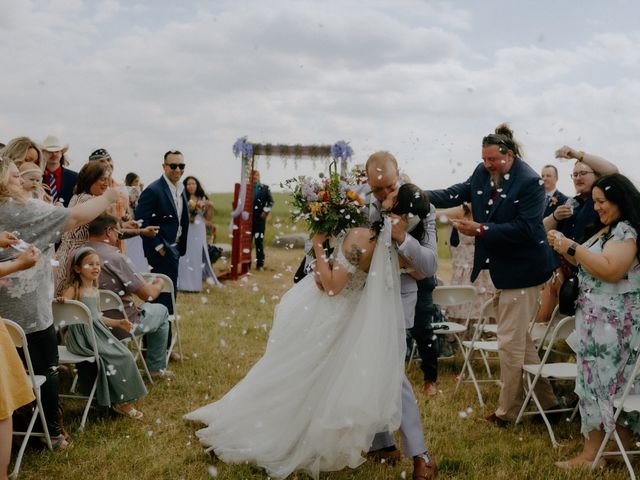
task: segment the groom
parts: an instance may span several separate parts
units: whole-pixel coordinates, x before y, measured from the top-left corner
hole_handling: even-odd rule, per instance
[[[411,384],[405,376],[402,387],[402,416],[400,430],[404,454],[414,458],[413,480],[430,480],[437,477],[436,462],[426,449],[420,415]],[[426,234],[421,242],[407,233],[408,225],[407,221],[398,217],[392,228],[392,237],[398,247],[398,253],[420,276],[429,277],[435,274],[437,266],[437,251],[435,225],[435,211],[432,207],[430,214],[423,220]],[[367,161],[366,170],[372,197],[369,203],[369,219],[371,223],[381,219],[381,204],[389,194],[398,188],[400,179],[397,162],[393,155],[385,151],[380,151],[371,155]],[[413,326],[415,309],[418,292],[416,281],[409,273],[402,273],[401,278],[401,293],[407,330]],[[369,456],[378,459],[383,459],[393,462],[401,457],[390,432],[382,432],[375,435]]]

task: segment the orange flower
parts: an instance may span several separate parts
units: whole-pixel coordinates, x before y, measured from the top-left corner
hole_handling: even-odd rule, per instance
[[[309,209],[311,214],[313,217],[317,217],[318,215],[322,210],[322,205],[318,202],[311,202],[309,205]]]
[[[364,205],[363,201],[358,193],[352,190],[348,190],[346,193],[347,197],[348,198],[353,201],[355,201],[360,205]]]

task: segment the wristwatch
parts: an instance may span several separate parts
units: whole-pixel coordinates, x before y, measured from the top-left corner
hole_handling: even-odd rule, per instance
[[[576,253],[576,249],[578,245],[578,243],[577,242],[573,242],[567,250],[567,255],[574,257]]]

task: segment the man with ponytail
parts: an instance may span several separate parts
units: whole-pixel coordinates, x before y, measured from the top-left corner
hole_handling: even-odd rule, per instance
[[[484,419],[502,427],[515,420],[522,405],[522,365],[539,363],[537,351],[528,332],[529,321],[533,318],[542,284],[550,278],[553,268],[552,252],[548,244],[542,220],[545,193],[541,178],[521,157],[521,148],[514,139],[512,130],[504,123],[482,140],[482,164],[478,165],[468,180],[445,189],[427,192],[432,203],[439,208],[455,207],[465,202],[471,202],[473,220],[456,220],[452,222],[461,234],[475,237],[475,252],[471,281],[475,280],[481,270],[488,269],[496,289],[494,300],[497,311],[501,389],[498,407],[495,413]],[[542,380],[537,383],[536,392],[545,410],[558,404],[549,381]]]

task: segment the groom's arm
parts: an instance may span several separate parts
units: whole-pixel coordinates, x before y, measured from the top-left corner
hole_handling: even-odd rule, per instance
[[[408,233],[406,234],[404,242],[398,245],[398,253],[407,260],[413,269],[426,277],[430,277],[436,274],[437,266],[437,246],[435,214],[435,207],[431,205],[430,212],[423,222],[425,226],[425,236],[420,242]]]

